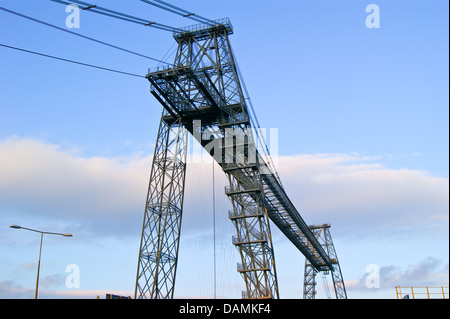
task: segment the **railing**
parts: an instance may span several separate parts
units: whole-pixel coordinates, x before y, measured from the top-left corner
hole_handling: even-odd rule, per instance
[[[242,192],[255,191],[260,190],[259,185],[259,183],[247,183],[245,184],[240,184],[237,186],[225,186],[225,193],[233,193]]]
[[[260,287],[262,288],[259,291],[251,290],[249,292],[245,291],[242,291],[242,299],[253,299],[260,298],[258,299],[265,298],[269,299],[273,298],[271,293],[270,289],[264,288]]]
[[[220,124],[222,126],[226,126],[227,124],[240,123],[244,122],[246,123],[250,122],[250,118],[246,115],[243,113],[236,113],[231,116],[227,118],[223,118]],[[235,106],[233,105],[226,105],[229,106]]]
[[[449,299],[449,287],[444,286],[436,287],[404,287],[396,286],[396,293],[397,299]]]
[[[260,216],[263,214],[261,210],[258,209],[257,205],[253,205],[245,208],[240,208],[236,210],[238,211],[230,210],[228,212],[228,217],[231,219],[235,218],[254,217]]]
[[[249,233],[245,236],[237,235],[232,236],[232,243],[235,244],[253,243],[260,242],[266,242],[268,241],[267,234],[263,234],[259,233],[255,234],[251,233]]]
[[[257,267],[259,266],[254,267],[253,265],[247,263],[241,264],[243,263],[238,263],[237,266],[237,271],[239,272],[256,270],[260,271],[261,270],[270,270],[270,268],[268,265],[264,265],[261,267]]]
[[[150,214],[158,216],[165,215],[177,215],[181,214],[181,209],[172,203],[162,202],[164,203],[147,203],[147,210]]]
[[[173,34],[174,38],[176,38],[185,33],[192,32],[197,33],[199,32],[208,30],[210,28],[219,26],[223,26],[228,29],[229,29],[231,34],[233,32],[233,28],[229,18],[223,18],[215,20],[211,24],[205,23],[201,23],[188,26],[179,28],[176,28],[181,31],[179,33],[178,31]]]

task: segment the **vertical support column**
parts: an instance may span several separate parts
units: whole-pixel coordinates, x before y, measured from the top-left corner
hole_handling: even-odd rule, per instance
[[[175,279],[177,264],[185,181],[187,138],[186,130],[177,119],[168,124],[164,119],[166,114],[163,113],[160,124],[150,177],[142,231],[137,274],[135,292],[135,298],[149,298],[154,299],[173,298]]]
[[[323,270],[327,273],[329,271],[331,272],[335,293],[337,299],[347,299],[347,296],[341,269],[334,246],[329,228],[331,227],[328,223],[320,226],[310,226],[311,230],[327,254],[332,264],[333,269]],[[304,299],[315,299],[316,290],[315,289],[316,285],[315,278],[315,268],[312,266],[307,259],[305,262],[304,285],[303,295]]]
[[[335,291],[337,299],[347,299],[347,296],[344,282],[340,265],[337,256],[330,232],[330,228],[329,226],[324,229],[325,241],[326,245],[325,247],[333,266],[331,273],[333,281]]]
[[[397,286],[395,287],[396,291],[396,295],[397,299],[401,299],[399,297],[399,294],[401,294],[400,286]],[[401,298],[401,295],[400,296]]]
[[[305,260],[304,278],[303,293],[303,299],[315,299],[316,291],[316,272],[314,268],[311,264],[306,258]]]
[[[245,282],[246,289],[241,295],[245,299],[279,298],[273,249],[270,228],[266,208],[262,199],[260,186],[258,183],[250,184],[241,183],[234,175],[228,174],[230,185],[225,191],[231,200],[234,209],[228,213],[235,226],[236,234],[231,240],[240,253],[241,263],[238,263],[237,270],[242,276]]]
[[[317,283],[316,280],[316,273],[317,271],[311,263],[306,257],[305,260],[304,276],[303,295],[303,299],[315,299],[317,293],[316,288]],[[320,227],[310,227],[313,234],[320,242],[321,235],[323,229]],[[307,245],[310,247],[313,245],[308,241]],[[321,243],[322,247],[324,245]]]
[[[241,260],[237,267],[244,280],[246,289],[241,295],[245,299],[279,298],[273,247],[269,220],[262,182],[253,138],[250,132],[245,130],[241,127],[235,125],[234,129],[229,128],[225,130],[223,148],[224,169],[229,179],[229,186],[224,189],[233,204],[233,210],[229,212],[229,217],[235,225],[236,233],[232,240],[239,252]]]

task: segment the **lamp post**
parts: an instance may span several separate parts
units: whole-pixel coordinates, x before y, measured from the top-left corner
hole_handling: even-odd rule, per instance
[[[42,231],[24,227],[16,225],[10,225],[10,228],[17,229],[22,229],[31,231],[36,232],[41,234],[40,243],[39,256],[38,263],[37,276],[35,294],[35,299],[37,299],[38,291],[39,278],[40,268],[41,253],[42,249],[43,235],[46,234],[54,235],[58,235],[66,237],[72,237],[72,234],[60,233]]]

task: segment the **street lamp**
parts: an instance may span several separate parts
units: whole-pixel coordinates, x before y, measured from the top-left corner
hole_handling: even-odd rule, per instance
[[[63,233],[47,232],[33,229],[20,226],[16,225],[10,225],[10,228],[17,229],[23,229],[39,233],[41,234],[40,245],[39,256],[38,265],[37,276],[35,294],[35,299],[37,299],[38,291],[39,278],[40,268],[40,264],[42,247],[43,235],[45,234],[58,235],[66,237],[72,237],[72,234]]]

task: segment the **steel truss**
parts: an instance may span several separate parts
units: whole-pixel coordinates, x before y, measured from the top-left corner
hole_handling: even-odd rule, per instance
[[[142,233],[135,293],[135,298],[173,298],[183,202],[186,149],[186,132],[190,133],[213,157],[228,177],[229,185],[224,191],[230,199],[234,209],[228,213],[237,230],[232,240],[240,255],[240,262],[237,267],[245,282],[246,289],[242,294],[242,298],[279,298],[277,279],[269,220],[277,226],[306,257],[317,271],[331,268],[330,258],[299,214],[287,196],[274,170],[257,149],[257,144],[228,37],[234,31],[228,19],[216,20],[216,25],[198,25],[186,28],[173,36],[178,44],[174,64],[149,72],[147,78],[151,84],[150,91],[163,107],[163,111],[151,173]]]
[[[330,231],[330,225],[328,224],[317,226],[310,226],[310,228],[329,256],[332,264],[332,268],[322,271],[326,274],[331,273],[336,299],[347,299],[347,295],[341,269],[332,239]],[[309,260],[305,260],[304,276],[303,299],[315,299],[316,293],[316,271]]]

